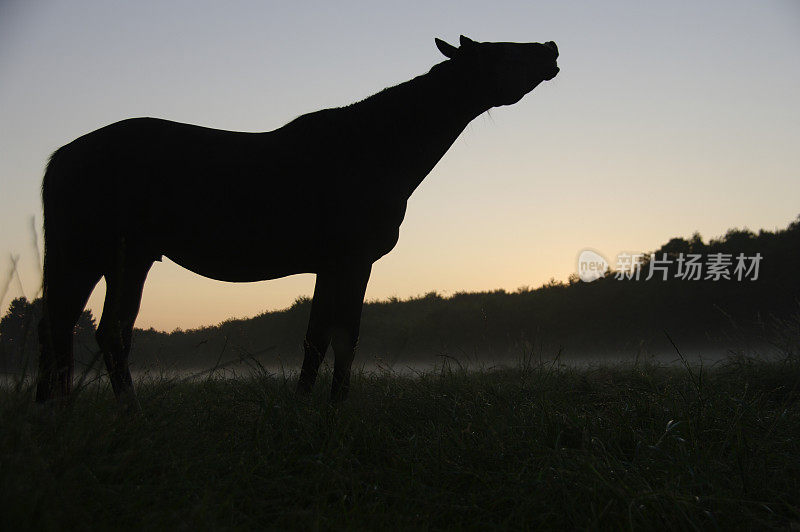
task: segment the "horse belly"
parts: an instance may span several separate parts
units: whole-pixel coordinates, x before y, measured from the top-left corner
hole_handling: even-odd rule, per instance
[[[257,191],[246,194],[240,191],[247,187],[223,181],[227,186],[209,187],[198,187],[179,198],[175,193],[164,196],[171,199],[155,206],[150,216],[157,221],[151,226],[153,239],[159,242],[161,253],[180,265],[198,274],[219,280],[237,282],[257,281],[312,271],[314,246],[309,245],[310,236],[316,233],[313,219],[296,216],[302,203],[297,200],[298,194],[293,191],[273,190],[268,193]]]
[[[294,274],[311,272],[315,271],[314,262],[308,255],[298,251],[297,247],[278,245],[273,242],[251,242],[246,243],[204,239],[203,241],[185,240],[181,243],[164,246],[163,255],[179,265],[202,276],[222,281],[235,282],[248,282],[279,278]]]

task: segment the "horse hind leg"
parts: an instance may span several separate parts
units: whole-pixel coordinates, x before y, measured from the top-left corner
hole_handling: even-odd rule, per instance
[[[46,251],[43,289],[42,317],[39,322],[38,331],[40,352],[36,402],[45,402],[57,397],[66,398],[71,392],[74,368],[73,347],[73,336],[74,328],[94,287],[101,277],[100,268],[93,269],[91,264],[84,262],[85,257],[67,256]]]
[[[128,362],[132,341],[132,334],[135,320],[139,310],[144,283],[152,263],[152,259],[146,259],[134,252],[122,242],[118,251],[118,259],[110,270],[105,273],[106,283],[106,295],[101,319],[97,330],[96,337],[102,353],[116,399],[125,410],[132,412],[139,412],[140,408],[135,392]]]

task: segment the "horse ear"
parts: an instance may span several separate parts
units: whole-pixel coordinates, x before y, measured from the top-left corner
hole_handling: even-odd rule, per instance
[[[440,52],[445,56],[452,59],[458,55],[458,48],[457,48],[442,40],[438,38],[435,38],[435,43]]]
[[[463,47],[467,47],[471,46],[475,44],[475,41],[463,35],[460,35],[460,46]]]

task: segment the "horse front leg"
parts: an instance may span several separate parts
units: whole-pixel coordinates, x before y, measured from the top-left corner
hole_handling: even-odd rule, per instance
[[[297,387],[297,393],[301,395],[310,395],[318,375],[319,368],[323,360],[331,340],[331,326],[333,315],[335,293],[333,279],[325,272],[317,274],[308,327],[304,343],[304,359]]]
[[[357,266],[343,273],[338,280],[336,306],[332,330],[332,345],[335,357],[333,379],[331,393],[331,401],[338,402],[347,398],[350,385],[351,368],[358,340],[362,310],[365,292],[371,271],[371,264]]]
[[[349,389],[350,371],[358,338],[364,296],[372,265],[359,263],[343,265],[318,273],[307,334],[304,343],[304,360],[297,388],[298,393],[309,394],[318,376],[318,371],[329,345],[332,344],[334,352],[334,372],[331,399],[336,402],[345,399]]]

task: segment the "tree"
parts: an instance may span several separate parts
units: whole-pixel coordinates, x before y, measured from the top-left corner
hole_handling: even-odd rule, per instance
[[[30,303],[25,297],[19,297],[12,301],[6,313],[0,320],[0,371],[7,372],[17,372],[25,367],[32,368],[38,356],[39,345],[37,328],[42,312],[42,302],[40,297]],[[88,346],[88,351],[96,350],[94,335],[96,328],[95,320],[90,310],[85,310],[81,315],[75,328],[76,344]],[[92,359],[84,353],[87,349],[75,349],[78,360]]]

